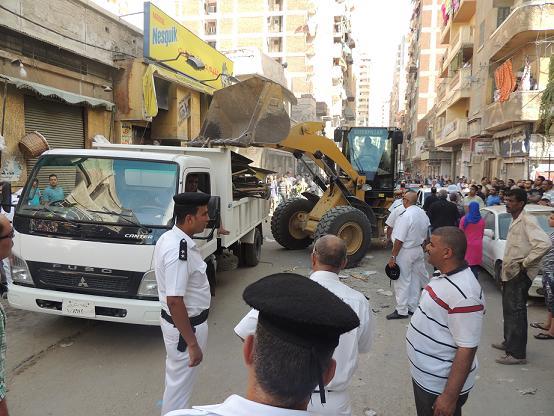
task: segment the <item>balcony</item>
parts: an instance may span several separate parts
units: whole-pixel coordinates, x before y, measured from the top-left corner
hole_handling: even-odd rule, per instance
[[[487,106],[484,113],[482,128],[490,132],[501,130],[522,124],[537,121],[539,117],[539,109],[541,100],[542,92],[538,91],[517,91],[512,93],[507,101],[503,102],[495,102]]]
[[[437,87],[437,102],[439,103],[445,98],[446,94],[446,88],[449,81],[448,79],[444,78],[442,79],[441,79]]]
[[[454,14],[452,18],[453,23],[464,23],[469,22],[476,11],[476,6],[477,0],[461,0],[458,10]]]
[[[490,60],[497,60],[509,54],[514,50],[530,42],[535,42],[539,36],[543,39],[554,35],[554,4],[550,1],[535,1],[527,3],[525,2],[519,4],[491,36],[488,42],[491,46],[491,53]]]
[[[468,139],[469,136],[468,131],[468,118],[460,118],[452,121],[445,125],[445,126],[435,141],[435,145],[438,147],[451,146],[461,143]]]
[[[450,42],[450,35],[452,24],[452,18],[448,19],[448,23],[444,26],[443,27],[441,31],[440,38],[442,44],[449,44]]]
[[[338,42],[336,42],[333,44],[332,51],[332,57],[334,58],[338,58],[342,57],[343,53],[343,50],[342,43]]]
[[[470,59],[473,53],[474,39],[474,30],[473,26],[463,26],[456,32],[452,31],[450,45],[443,57],[441,68],[441,76],[445,75],[452,61],[461,50],[463,54],[463,61],[465,62]]]
[[[444,78],[437,88],[437,100],[439,103],[437,111],[438,114],[442,114],[449,108],[455,105],[461,100],[470,98],[471,88],[471,67],[467,67],[459,70],[450,78]]]

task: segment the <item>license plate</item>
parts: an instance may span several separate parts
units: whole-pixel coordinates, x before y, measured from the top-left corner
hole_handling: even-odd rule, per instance
[[[95,318],[95,305],[91,302],[78,301],[68,300],[64,300],[62,303],[62,312],[64,315],[91,318]]]

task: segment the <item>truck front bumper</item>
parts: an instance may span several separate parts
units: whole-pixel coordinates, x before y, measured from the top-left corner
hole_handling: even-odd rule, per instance
[[[81,318],[146,325],[159,325],[161,307],[159,301],[153,301],[110,297],[80,294],[21,286],[10,283],[8,289],[8,299],[10,306],[20,309],[44,313]],[[91,303],[94,308],[94,316],[82,316],[64,313],[62,309],[64,301]]]

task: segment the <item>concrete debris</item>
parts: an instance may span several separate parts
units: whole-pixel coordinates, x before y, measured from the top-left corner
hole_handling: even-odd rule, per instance
[[[382,310],[378,309],[373,309],[372,307],[372,312],[374,313],[378,313]]]
[[[66,343],[62,343],[61,342],[60,347],[63,348],[69,347],[73,345],[73,342],[70,342]]]
[[[299,266],[295,266],[290,269],[285,270],[284,272],[294,272],[295,270],[299,268]]]
[[[363,411],[364,416],[377,416],[377,412],[371,409],[367,408]]]
[[[350,276],[356,279],[361,280],[365,282],[369,281],[368,280],[367,276],[364,276],[362,272],[362,274],[354,273],[350,273]]]
[[[527,389],[519,390],[520,394],[523,395],[535,395],[537,391],[537,388],[529,388]]]
[[[277,241],[273,239],[266,236],[265,238],[264,236],[264,240],[267,242],[273,242]]]
[[[371,255],[366,255],[365,258],[368,259],[372,259],[375,258]]]
[[[515,380],[512,378],[500,378],[496,380],[499,382],[513,383]]]
[[[392,291],[388,290],[378,289],[377,292],[378,293],[385,296],[393,296],[393,295]]]

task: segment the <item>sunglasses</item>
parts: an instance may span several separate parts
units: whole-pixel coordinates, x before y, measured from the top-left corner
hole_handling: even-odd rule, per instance
[[[0,240],[8,238],[10,238],[10,239],[14,237],[15,232],[13,228],[12,228],[9,234],[0,237]]]

